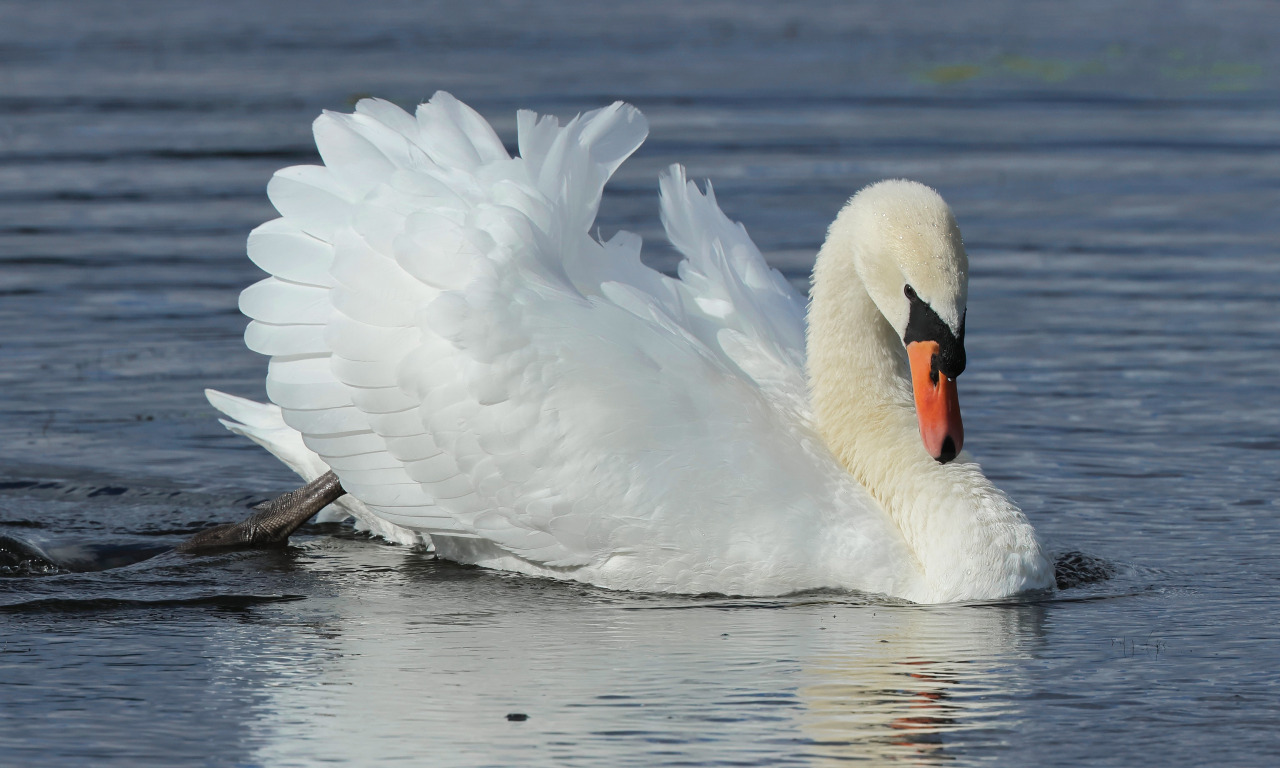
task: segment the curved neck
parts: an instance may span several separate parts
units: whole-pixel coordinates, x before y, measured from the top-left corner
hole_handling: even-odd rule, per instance
[[[976,464],[958,461],[943,466],[927,454],[920,438],[904,345],[869,296],[856,269],[851,248],[858,244],[829,239],[816,260],[808,319],[808,371],[815,426],[837,459],[879,502],[894,521],[918,561],[932,600],[966,599],[1011,594],[1021,589],[1046,587],[1052,583],[1052,566],[1047,563],[1033,532],[1020,510],[986,479]]]
[[[867,293],[852,258],[829,240],[817,256],[808,317],[807,362],[815,425],[834,455],[877,499],[902,528],[914,550],[918,550],[901,518],[912,505],[911,492],[943,468],[925,452],[919,435],[905,349],[894,330]]]

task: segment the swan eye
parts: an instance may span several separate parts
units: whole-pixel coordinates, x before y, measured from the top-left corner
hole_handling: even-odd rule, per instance
[[[908,284],[904,286],[904,294],[908,300],[913,301],[917,300],[917,295],[914,289]]]

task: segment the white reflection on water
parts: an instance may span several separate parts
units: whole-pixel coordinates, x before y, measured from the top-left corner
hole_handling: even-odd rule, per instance
[[[815,656],[804,666],[800,695],[808,708],[802,722],[803,731],[813,740],[813,751],[825,758],[817,764],[841,762],[873,754],[925,765],[953,760],[948,749],[978,742],[999,742],[998,729],[1010,727],[1019,717],[1019,702],[1027,687],[1017,661],[1030,658],[1029,646],[1035,646],[1042,632],[1043,607],[1036,605],[1011,606],[900,608],[875,611],[878,618],[883,612],[887,620],[840,652]]]
[[[694,764],[720,763],[821,765],[870,758],[928,765],[946,761],[974,746],[1000,747],[1002,730],[1015,723],[1026,686],[1021,665],[1039,641],[1043,609],[1036,605],[926,608],[854,602],[843,596],[805,596],[773,601],[624,595],[462,569],[389,547],[330,540],[311,543],[315,575],[332,575],[334,596],[274,607],[288,648],[242,648],[247,638],[260,645],[262,635],[229,629],[224,656],[237,675],[260,676],[264,697],[246,721],[255,761],[266,765],[430,760],[447,765],[651,765],[675,758]],[[507,713],[527,713],[528,722],[508,722]]]

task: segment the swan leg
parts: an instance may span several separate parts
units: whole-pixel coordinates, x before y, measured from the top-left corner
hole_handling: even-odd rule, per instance
[[[174,550],[181,553],[196,554],[213,550],[237,548],[250,548],[284,544],[290,535],[322,509],[346,493],[336,475],[329,471],[300,488],[254,507],[255,512],[239,523],[221,525],[199,532],[177,546]]]

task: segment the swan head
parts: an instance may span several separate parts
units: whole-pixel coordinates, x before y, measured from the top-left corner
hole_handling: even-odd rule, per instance
[[[864,188],[851,199],[833,225],[832,234],[845,234],[852,247],[853,262],[867,293],[903,343],[909,363],[917,416],[925,449],[943,464],[955,458],[963,444],[963,429],[954,379],[965,369],[964,328],[967,297],[968,259],[951,209],[936,191],[922,184],[904,180],[886,180]]]

